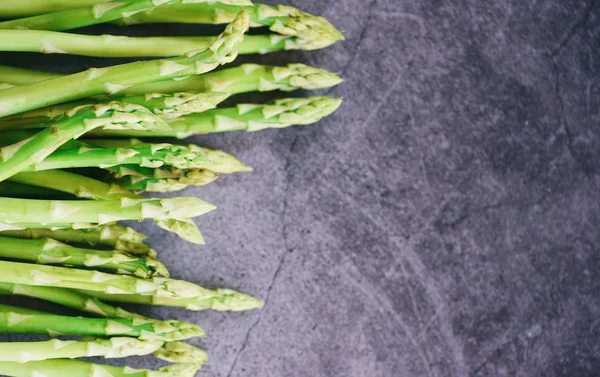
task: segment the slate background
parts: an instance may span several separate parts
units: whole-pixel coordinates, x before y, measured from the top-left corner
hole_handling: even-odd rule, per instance
[[[206,327],[210,337],[201,342],[213,358],[200,375],[213,377],[272,376],[408,377],[425,376],[600,376],[600,306],[599,295],[600,147],[600,6],[597,1],[551,0],[524,1],[296,0],[290,4],[326,17],[343,30],[348,40],[324,51],[273,55],[249,60],[280,64],[299,61],[340,72],[347,82],[327,93],[346,98],[343,107],[333,116],[312,127],[196,138],[199,143],[227,149],[255,167],[254,173],[226,177],[205,188],[190,191],[220,206],[218,211],[197,220],[208,239],[207,247],[194,247],[148,225],[141,225],[175,276],[214,287],[225,286],[246,291],[266,300],[265,310],[233,314],[152,308],[145,312],[156,316],[195,321]],[[116,62],[112,60],[2,54],[2,64],[70,71]],[[185,27],[132,28],[131,34],[184,33]],[[128,360],[131,366],[158,366],[152,358]],[[119,32],[115,27],[101,27],[96,31]],[[268,96],[254,95],[244,99],[258,101]]]

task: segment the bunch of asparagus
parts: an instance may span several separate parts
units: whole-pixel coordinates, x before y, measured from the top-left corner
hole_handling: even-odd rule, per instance
[[[280,67],[251,64],[219,68],[234,61],[239,54],[260,54],[286,50],[317,50],[343,39],[341,33],[324,18],[308,14],[290,6],[253,4],[248,0],[125,0],[116,2],[97,0],[26,0],[0,3],[0,45],[0,51],[20,51],[105,57],[162,57],[158,59],[97,68],[66,75],[0,65],[0,294],[32,297],[83,312],[78,318],[0,304],[0,332],[46,335],[54,339],[42,342],[0,343],[0,374],[8,376],[100,376],[159,377],[192,376],[207,360],[206,352],[183,341],[205,334],[197,324],[149,318],[117,307],[114,303],[172,306],[193,310],[243,311],[262,307],[261,300],[227,288],[211,290],[189,282],[173,279],[155,251],[143,242],[146,236],[117,222],[124,220],[152,220],[161,228],[197,245],[206,242],[192,218],[214,211],[215,206],[195,197],[154,198],[147,193],[175,192],[191,186],[204,186],[223,175],[252,170],[248,165],[224,151],[176,142],[192,135],[236,131],[249,131],[313,124],[337,110],[342,99],[321,96],[278,99],[268,104],[241,103],[231,107],[218,106],[226,99],[240,93],[323,89],[338,85],[342,79],[328,71],[298,63]],[[209,37],[129,37],[117,35],[96,36],[71,33],[73,29],[107,22],[123,26],[138,23],[227,24],[220,35]],[[93,356],[115,358],[150,354],[174,364],[156,371],[117,367],[74,359]],[[249,28],[265,28],[266,33],[247,35]],[[158,137],[175,139],[168,143],[152,141]],[[58,340],[65,335],[80,340]]]

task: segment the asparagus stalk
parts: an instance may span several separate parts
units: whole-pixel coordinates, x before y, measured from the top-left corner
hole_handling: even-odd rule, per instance
[[[183,55],[189,51],[208,48],[214,42],[215,36],[187,37],[132,37],[109,35],[96,36],[37,30],[0,30],[0,51],[25,52],[32,52],[48,54],[66,54],[97,57],[167,57]],[[268,35],[250,35],[245,37],[239,48],[239,53],[243,55],[258,54],[288,50],[312,50],[325,47],[323,43],[310,43],[298,37],[284,36],[276,34]]]
[[[212,297],[202,298],[203,297],[181,298],[175,298],[155,296],[139,295],[109,294],[97,291],[80,290],[80,292],[103,301],[125,303],[131,304],[164,306],[175,307],[182,307],[188,310],[197,311],[209,309],[220,311],[245,311],[253,309],[262,308],[263,302],[249,295],[242,294],[236,291],[228,289],[216,289]]]
[[[94,167],[105,168],[125,164],[134,164],[146,167],[159,167],[166,164],[181,168],[211,168],[212,161],[202,154],[187,147],[169,144],[157,144],[156,148],[142,146],[127,148],[94,148],[86,147],[58,150],[37,163],[23,170],[28,171],[38,171],[71,168]]]
[[[104,105],[86,106],[74,109],[51,126],[41,131],[32,137],[21,142],[0,149],[0,182],[32,165],[40,162],[66,142],[98,127],[109,128],[134,128],[148,130],[166,128],[169,127],[160,119],[143,107],[135,105],[114,102]]]
[[[32,239],[51,238],[64,242],[83,244],[87,244],[92,246],[99,245],[105,245],[114,249],[130,253],[136,255],[147,255],[152,257],[156,257],[156,252],[143,243],[146,236],[129,227],[125,227],[117,224],[106,224],[90,229],[34,229],[8,230],[0,231],[0,236]]]
[[[186,0],[132,0],[123,2],[103,2],[99,1],[95,4],[84,3],[85,7],[78,4],[76,8],[61,10],[35,16],[0,22],[0,29],[63,30],[67,30],[104,23],[123,18],[136,13],[170,4],[186,2]],[[247,5],[250,3],[246,0],[225,0],[226,3],[231,4]],[[194,0],[198,2],[203,0]]]
[[[185,92],[169,94],[151,93],[141,96],[133,96],[121,98],[123,102],[142,106],[148,109],[165,120],[174,119],[187,114],[201,112],[214,108],[229,96],[227,93],[220,93],[212,92],[204,93]],[[100,99],[90,99],[51,106],[3,118],[0,124],[0,130],[5,129],[18,129],[41,128],[49,126],[56,119],[68,113],[74,108],[80,106],[97,104],[110,99],[102,98]]]
[[[204,160],[196,160],[190,165],[179,165],[171,162],[167,159],[164,160],[168,165],[172,165],[176,168],[185,169],[201,168],[210,170],[217,173],[230,173],[250,171],[253,169],[246,165],[234,156],[221,150],[216,150],[205,148],[192,144],[186,146],[167,144],[159,144],[147,143],[134,138],[132,139],[88,139],[84,142],[94,147],[101,147],[107,150],[114,148],[123,150],[130,149],[137,150],[139,149],[144,150],[149,148],[157,150],[161,148],[172,149],[178,150],[182,149],[193,155],[203,156]],[[127,169],[122,169],[118,171],[123,174]],[[136,170],[131,175],[138,175]],[[144,166],[151,168],[153,166]]]
[[[11,2],[0,2],[0,18],[18,18],[48,13],[75,8],[92,5],[102,2],[104,0],[25,0],[27,1]]]
[[[78,174],[66,171],[58,170],[45,170],[47,171],[29,172],[21,172],[8,179],[12,182],[16,182],[27,185],[35,186],[59,192],[60,191],[74,195],[78,197],[97,200],[115,200],[123,198],[139,199],[139,196],[116,184],[109,184]]]
[[[11,284],[5,283],[0,283],[0,294],[4,293],[38,298],[44,300],[102,317],[109,318],[120,318],[141,319],[152,321],[152,319],[109,305],[91,297],[75,291],[61,288]],[[164,344],[162,348],[154,352],[155,356],[159,358],[170,362],[185,363],[192,363],[205,364],[209,358],[203,350],[185,343],[179,342],[169,342]]]
[[[70,172],[57,170],[47,170],[49,171],[27,172],[20,172],[9,179],[14,181],[62,191],[84,198],[99,200],[113,200],[125,198],[130,199],[145,199],[115,184],[108,184],[94,179]],[[194,223],[190,221],[178,220],[172,219],[168,226],[164,220],[158,220],[158,225],[162,228],[177,234],[184,239],[195,244],[205,244],[204,239]]]
[[[303,12],[294,7],[282,5],[273,6],[262,4],[255,4],[251,6],[239,6],[208,2],[195,4],[170,4],[158,9],[151,9],[134,14],[124,19],[123,23],[127,24],[138,23],[199,23],[218,24],[230,22],[240,10],[244,10],[250,13],[250,18],[252,26],[267,26],[272,31],[279,34],[279,39],[285,41],[286,49],[317,49],[326,47],[344,38],[342,34],[330,23],[326,19]]]
[[[135,296],[146,296],[158,304],[168,301],[175,301],[184,299],[195,300],[200,300],[226,296],[233,301],[245,302],[258,301],[246,295],[233,291],[209,290],[194,284],[185,281],[163,278],[142,279],[125,275],[116,275],[93,271],[50,266],[25,264],[14,262],[0,261],[0,282],[18,284],[76,289],[88,292],[106,293],[111,296],[121,294]]]
[[[133,275],[144,278],[149,278],[155,276],[161,276],[168,277],[169,273],[164,265],[152,257],[144,258],[117,251],[86,249],[73,247],[62,243],[50,238],[36,239],[24,239],[5,237],[0,237],[0,258],[24,260],[42,264],[56,264],[60,265],[107,269],[117,273]]]
[[[105,224],[123,220],[142,220],[148,218],[156,220],[185,219],[202,215],[215,209],[216,207],[200,199],[189,197],[176,197],[165,199],[129,199],[97,201],[61,201],[16,199],[0,198],[0,223],[5,225],[4,229],[9,230],[21,227],[38,228],[61,227],[65,224],[71,224],[73,228],[90,227],[86,224]]]
[[[56,360],[31,361],[26,363],[12,362],[0,362],[0,374],[5,376],[14,377],[63,377],[67,376],[72,377],[106,377],[110,376],[115,377],[194,377],[199,368],[199,364],[176,364],[162,368],[157,371],[144,370],[140,370],[127,367],[118,367],[75,360],[63,359],[54,359]]]
[[[133,85],[160,80],[188,76],[194,74],[202,74],[213,70],[220,65],[228,63],[235,59],[241,42],[248,27],[249,20],[247,13],[241,13],[213,43],[208,49],[192,51],[183,56],[176,58],[136,62],[98,69],[92,69],[79,73],[28,85],[11,88],[0,91],[0,116],[6,116],[55,104],[101,94],[116,94]],[[104,3],[109,5],[119,3]]]
[[[122,358],[132,356],[141,356],[151,354],[160,350],[165,343],[158,340],[141,340],[133,338],[123,337],[115,337],[107,340],[79,341],[63,341],[55,339],[49,341],[39,342],[16,342],[0,343],[0,362],[13,362],[24,363],[32,361],[39,361],[51,359],[59,359],[89,357],[101,356],[107,358]]]
[[[339,84],[343,81],[339,76],[325,70],[297,63],[284,66],[269,66],[253,64],[244,64],[237,67],[208,72],[201,75],[193,75],[189,77],[182,76],[176,80],[167,78],[162,80],[138,85],[134,85],[117,94],[123,95],[144,95],[148,93],[204,92],[225,92],[231,94],[259,91],[263,92],[276,90],[289,91],[300,89],[312,90],[328,88]],[[55,74],[49,74],[46,78],[41,72],[23,70],[4,66],[0,66],[0,82],[18,85],[23,82],[31,84],[57,78]],[[29,72],[34,72],[30,76]]]
[[[9,85],[19,86],[20,85],[26,85],[50,79],[58,78],[65,75],[61,74],[26,69],[15,67],[0,65],[0,81],[7,83]],[[4,2],[0,2],[0,7],[4,4],[9,4]]]
[[[251,104],[240,104],[235,107],[214,109],[201,113],[187,115],[169,122],[170,130],[154,132],[150,134],[133,130],[105,130],[93,131],[89,135],[116,136],[174,137],[182,139],[195,134],[202,134],[243,130],[250,131],[256,131],[268,128],[281,128],[293,125],[306,125],[314,123],[331,114],[341,105],[342,100],[337,98],[323,97],[310,97],[308,98],[289,98],[276,100],[271,103],[263,105]]]
[[[178,321],[148,321],[141,319],[113,318],[109,319],[100,318],[73,317],[48,314],[39,314],[28,312],[22,312],[21,308],[5,305],[0,305],[0,332],[9,333],[15,333],[38,334],[54,336],[59,335],[66,335],[100,337],[110,337],[117,336],[137,338],[141,340],[160,341],[177,341],[205,335],[204,331],[197,325]]]

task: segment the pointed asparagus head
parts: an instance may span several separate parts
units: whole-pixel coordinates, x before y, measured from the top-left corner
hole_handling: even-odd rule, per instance
[[[154,352],[154,356],[163,360],[174,363],[192,363],[204,365],[208,362],[208,356],[204,350],[184,342],[168,342],[163,345],[163,347]]]
[[[270,30],[280,34],[284,40],[286,50],[292,49],[311,50],[319,49],[327,47],[336,42],[344,39],[342,33],[323,17],[315,16],[301,11],[294,7],[282,5],[273,6],[258,4],[255,7],[255,12],[258,23],[268,25]],[[291,37],[285,40],[285,36]]]
[[[164,220],[179,219],[184,220],[203,215],[216,209],[216,206],[200,199],[193,197],[175,197],[164,199],[155,199],[143,200],[142,207],[143,217],[158,220]],[[125,207],[136,199],[122,199],[122,202]]]
[[[279,66],[269,67],[270,74],[261,78],[258,87],[259,91],[271,91],[275,90],[290,91],[301,89],[314,90],[332,87],[340,84],[343,80],[337,75],[326,70],[298,63],[294,63],[286,66]],[[247,74],[254,70],[263,68],[263,66],[251,64],[247,64],[241,66]]]
[[[160,220],[156,222],[158,226],[165,230],[172,232],[176,234],[183,239],[189,242],[200,245],[204,245],[206,243],[204,238],[200,231],[194,222],[190,219],[178,220],[180,219],[168,219],[164,220]]]
[[[241,104],[237,106],[239,112],[242,114],[249,111],[260,111],[265,120],[262,122],[249,122],[248,131],[256,131],[268,128],[282,128],[294,125],[307,125],[315,123],[324,117],[328,116],[338,109],[342,102],[342,100],[338,98],[315,96],[316,97],[298,98],[291,98],[279,99],[269,104],[258,107],[252,104]]]
[[[226,173],[245,172],[252,171],[252,168],[242,162],[236,157],[221,150],[216,150],[205,148],[192,144],[187,147],[192,150],[207,157],[209,162],[205,164],[206,168],[217,173],[221,173],[228,174]]]
[[[219,311],[246,311],[254,309],[260,309],[265,305],[262,301],[249,295],[229,289],[218,289],[215,291],[216,295],[207,299],[197,301],[186,305],[186,309],[191,310],[203,310],[208,308]]]

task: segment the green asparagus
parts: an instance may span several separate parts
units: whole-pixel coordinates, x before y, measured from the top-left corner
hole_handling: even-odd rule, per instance
[[[311,124],[333,113],[342,103],[342,99],[326,97],[311,97],[307,98],[292,98],[280,99],[266,105],[248,104],[241,104],[231,108],[219,108],[196,114],[190,114],[169,122],[170,130],[164,132],[160,131],[148,133],[132,130],[108,130],[92,131],[89,135],[116,136],[174,137],[182,139],[195,134],[201,134],[242,130],[251,131],[256,131],[268,128],[281,128],[293,125],[306,125]]]
[[[230,309],[221,310],[235,310],[238,306],[245,310],[249,308],[249,303],[257,307],[260,302],[250,296],[231,290],[209,290],[189,282],[166,278],[141,279],[132,276],[107,274],[102,272],[50,266],[25,264],[14,262],[0,261],[0,282],[18,284],[76,289],[83,290],[88,294],[92,292],[99,294],[106,294],[112,299],[113,295],[118,299],[123,299],[120,295],[131,296],[131,300],[136,300],[135,297],[143,297],[158,305],[170,302],[178,303],[182,300],[189,300],[190,303],[213,298],[220,300],[229,300]]]
[[[189,51],[208,48],[216,38],[211,36],[191,37],[130,37],[110,35],[95,36],[48,31],[34,30],[0,30],[0,51],[25,52],[34,52],[48,54],[66,54],[97,57],[167,57],[183,55]],[[263,54],[271,52],[289,50],[311,50],[326,47],[321,43],[312,43],[296,37],[271,34],[269,35],[250,35],[245,37],[239,48],[239,53],[243,55],[254,54]]]
[[[213,70],[219,66],[233,61],[237,55],[240,44],[248,27],[249,19],[247,13],[241,13],[211,45],[208,49],[192,51],[183,56],[177,58],[135,62],[104,68],[95,68],[79,73],[27,85],[6,89],[0,91],[0,116],[6,116],[55,104],[84,98],[95,95],[119,93],[130,86],[154,81],[187,76],[194,74],[199,75]]]
[[[280,5],[274,6],[262,4],[241,7],[231,5],[207,2],[195,4],[169,4],[159,9],[151,9],[137,13],[123,20],[124,24],[141,23],[199,23],[218,24],[230,22],[241,9],[250,12],[252,26],[267,26],[272,31],[279,34],[278,39],[285,42],[285,49],[315,49],[324,48],[344,38],[342,34],[326,19],[308,14],[290,6]]]
[[[22,239],[6,237],[0,237],[0,258],[4,258],[29,261],[44,264],[53,264],[69,266],[75,266],[104,269],[123,274],[129,274],[144,278],[149,278],[155,276],[161,276],[168,277],[168,272],[165,266],[157,260],[151,257],[144,258],[117,251],[86,249],[70,246],[50,238],[36,239]]]
[[[0,375],[14,377],[110,377],[194,377],[200,366],[199,364],[175,364],[162,368],[157,371],[144,370],[140,370],[127,367],[119,367],[93,363],[76,360],[62,359],[53,359],[55,360],[31,361],[26,363],[12,362],[0,362]]]
[[[103,301],[134,304],[182,307],[188,310],[197,311],[209,309],[220,311],[244,311],[263,307],[263,302],[249,295],[242,294],[236,291],[228,289],[218,289],[213,292],[214,296],[205,298],[200,297],[184,298],[173,298],[157,296],[116,294],[109,294],[97,291],[80,290],[80,292]]]
[[[71,194],[80,198],[84,198],[98,200],[115,200],[123,198],[129,198],[133,199],[141,197],[116,184],[108,184],[82,175],[60,170],[44,170],[46,171],[28,172],[22,172],[12,176],[9,181],[44,188]]]
[[[151,319],[102,302],[94,298],[72,290],[53,287],[48,287],[0,283],[0,294],[10,294],[33,297],[51,302],[98,316],[108,318],[120,318],[141,319],[151,321],[156,321]],[[203,350],[185,343],[179,342],[169,342],[164,344],[162,348],[154,352],[155,356],[159,358],[170,362],[185,363],[192,363],[205,364],[209,358]]]
[[[160,341],[177,341],[205,335],[204,331],[197,325],[178,321],[147,321],[143,319],[113,318],[97,318],[73,317],[50,314],[38,314],[27,311],[23,312],[21,308],[5,305],[0,305],[0,333],[16,333],[39,334],[52,336],[67,335],[90,337],[110,337],[117,336],[137,338],[141,340]]]
[[[201,92],[223,92],[231,94],[235,94],[258,91],[264,92],[277,90],[290,91],[299,89],[314,90],[332,87],[341,83],[342,79],[335,74],[323,69],[313,67],[302,64],[295,63],[284,66],[269,66],[253,64],[244,64],[237,67],[208,72],[201,75],[184,76],[177,79],[170,79],[131,86],[116,94],[137,96],[152,93]],[[17,69],[0,65],[0,82],[17,85],[38,83],[57,78],[55,74],[50,74],[46,77],[40,72]]]
[[[23,141],[0,149],[0,182],[32,165],[42,161],[63,144],[71,139],[76,138],[97,127],[122,129],[127,128],[158,130],[169,127],[162,120],[143,107],[136,105],[113,102],[105,105],[86,106],[74,109],[51,126],[41,131],[30,138]]]
[[[220,93],[214,92],[202,93],[185,92],[169,94],[151,93],[141,96],[133,96],[121,98],[123,102],[139,105],[148,109],[165,120],[174,119],[184,115],[206,111],[215,107],[229,96],[227,93]],[[96,100],[85,100],[68,103],[60,104],[23,113],[7,117],[1,118],[0,129],[17,129],[21,130],[31,128],[42,128],[51,125],[53,121],[69,112],[74,108],[80,106],[97,104],[109,100],[108,97]]]
[[[140,340],[135,338],[125,337],[114,337],[106,340],[80,341],[65,341],[54,339],[49,341],[39,342],[16,342],[0,343],[0,362],[15,362],[24,363],[32,361],[39,361],[51,359],[62,359],[101,356],[107,358],[122,358],[132,356],[139,356],[151,354],[160,350],[166,342],[158,340]],[[160,351],[161,354],[168,351]]]
[[[138,232],[131,228],[115,224],[106,224],[88,229],[33,229],[11,230],[0,231],[0,236],[7,237],[27,238],[31,239],[52,238],[64,242],[80,244],[87,244],[92,246],[99,245],[105,245],[114,249],[130,253],[136,255],[147,255],[151,257],[155,257],[157,253],[142,242],[147,238],[144,234]]]
[[[114,21],[142,11],[160,7],[168,4],[181,3],[185,3],[187,0],[131,0],[123,2],[103,2],[99,1],[95,4],[83,3],[86,5],[70,9],[61,10],[35,16],[0,22],[0,29],[63,30],[67,30]],[[246,0],[223,0],[228,4],[247,5],[250,3]],[[196,2],[200,2],[204,0],[193,0]],[[30,0],[24,0],[25,3]]]
[[[93,147],[101,147],[107,150],[114,148],[124,150],[130,149],[137,150],[143,150],[148,149],[161,150],[161,148],[179,150],[183,150],[189,153],[193,156],[202,156],[204,159],[195,160],[189,165],[174,163],[167,159],[163,159],[167,164],[181,169],[191,169],[198,168],[207,169],[217,173],[231,173],[252,171],[251,167],[246,165],[234,156],[221,150],[216,150],[205,148],[192,144],[185,146],[169,144],[156,144],[144,142],[137,139],[86,139],[85,142]],[[142,167],[152,167],[150,164]],[[160,167],[163,165],[158,165],[154,167]],[[133,175],[137,175],[134,171]]]

